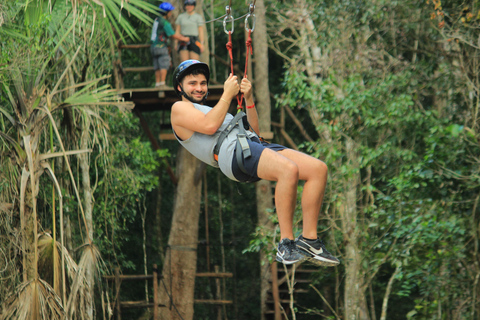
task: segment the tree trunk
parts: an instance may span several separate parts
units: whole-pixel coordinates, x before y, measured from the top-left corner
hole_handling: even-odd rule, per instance
[[[255,54],[254,59],[255,63],[254,68],[254,91],[256,94],[256,107],[258,111],[260,132],[271,132],[271,105],[269,87],[267,31],[265,17],[265,6],[263,0],[257,0],[255,10],[256,16],[255,29],[252,35],[254,51]],[[272,197],[271,182],[262,180],[256,183],[256,199],[257,205],[258,225],[273,230],[275,225],[269,220],[269,214],[268,210],[273,207]],[[265,319],[265,313],[267,310],[266,300],[268,291],[271,287],[269,280],[271,279],[271,270],[268,261],[264,252],[260,252],[260,269],[261,289],[260,293],[261,311],[261,319]]]
[[[210,64],[209,62],[210,60],[210,54],[209,43],[208,38],[209,40],[207,26],[206,24],[202,26],[204,37],[204,50],[200,55],[200,61]],[[204,21],[206,21],[205,19],[203,7],[203,0],[197,0],[196,11],[199,14],[203,17]]]
[[[32,205],[32,201],[37,201],[35,196],[33,196],[33,192],[31,192],[31,188],[27,187],[26,191],[27,195],[25,207],[24,220],[24,226],[23,231],[25,240],[23,245],[24,255],[24,276],[23,280],[26,281],[34,279],[36,276],[36,265],[37,263],[35,255],[35,236],[34,227],[37,222],[34,218],[34,214]]]
[[[87,225],[86,226],[88,232],[86,242],[87,244],[93,242],[93,200],[89,169],[89,153],[83,153],[79,155],[79,163],[82,179],[83,200],[85,217]],[[87,116],[84,121],[80,144],[81,144],[81,149],[85,150],[88,149],[88,140],[90,121]],[[93,270],[89,268],[86,271],[86,275],[88,286],[88,293],[90,296],[91,301],[95,301],[94,292],[94,286],[95,284]],[[93,304],[87,304],[89,310],[85,310],[85,314],[87,315],[87,319],[92,320],[94,319],[94,315]]]
[[[345,278],[344,314],[346,320],[369,319],[367,309],[364,285],[364,278],[362,275],[362,257],[358,243],[359,241],[359,229],[357,225],[357,209],[356,205],[357,199],[357,187],[360,183],[358,173],[352,173],[343,182],[346,190],[343,202],[340,208],[343,232],[345,241],[345,259],[344,259],[346,279]],[[358,169],[357,159],[354,140],[347,139],[346,144],[346,154],[351,170]]]
[[[168,308],[162,308],[160,312],[160,318],[165,320],[176,319],[193,319],[194,307],[194,291],[197,256],[198,228],[201,193],[200,172],[204,167],[200,161],[183,148],[180,148],[178,154],[177,172],[179,178],[175,198],[175,202],[171,229],[163,269],[163,283],[159,287],[161,303],[165,304]]]

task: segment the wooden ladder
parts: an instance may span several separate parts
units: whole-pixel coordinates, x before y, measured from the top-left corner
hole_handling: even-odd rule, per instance
[[[115,274],[112,276],[103,276],[108,281],[115,281],[115,302],[113,303],[115,308],[116,318],[117,320],[121,320],[121,311],[123,307],[125,309],[130,308],[153,308],[153,318],[154,320],[158,319],[159,312],[159,308],[167,306],[159,303],[158,290],[158,280],[162,279],[161,274],[159,277],[158,272],[157,265],[153,263],[153,274],[149,275],[121,275],[119,266],[115,268]],[[122,281],[137,281],[140,280],[153,280],[153,302],[145,301],[120,301],[120,289]]]

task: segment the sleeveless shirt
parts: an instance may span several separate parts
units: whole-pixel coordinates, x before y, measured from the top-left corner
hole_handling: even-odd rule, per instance
[[[174,131],[175,136],[181,145],[194,156],[205,163],[220,169],[227,177],[235,181],[239,181],[234,176],[232,170],[232,163],[234,152],[236,146],[237,134],[239,133],[238,124],[237,124],[225,139],[222,144],[218,156],[218,163],[214,158],[214,149],[217,143],[220,134],[227,126],[234,117],[228,112],[220,128],[212,135],[208,135],[196,132],[187,140],[181,140]],[[212,109],[211,107],[193,103],[194,107],[198,110],[206,114]],[[256,135],[247,130],[247,134],[250,138]]]

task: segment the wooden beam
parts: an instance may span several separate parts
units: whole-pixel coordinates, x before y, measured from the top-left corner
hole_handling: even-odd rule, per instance
[[[118,279],[123,280],[121,281],[136,280],[146,280],[153,279],[153,275],[118,275]],[[110,281],[111,280],[115,280],[117,277],[114,275],[104,275],[103,278]]]
[[[144,66],[146,67],[124,67],[122,68],[123,72],[139,72],[154,71],[154,68],[149,66]]]
[[[233,275],[232,273],[224,272],[225,273],[219,272],[220,273],[212,272],[206,272],[202,273],[196,273],[196,277],[205,277],[222,278],[229,278],[233,277]]]
[[[154,307],[154,303],[153,302],[139,301],[124,301],[122,302],[121,303],[121,307],[124,308],[152,308]],[[157,307],[166,307],[166,306],[162,304],[158,304]]]
[[[194,303],[201,304],[231,304],[234,303],[230,300],[214,300],[198,299],[194,299]]]
[[[121,44],[117,46],[119,47],[117,48],[124,49],[134,49],[145,48],[149,48],[150,46],[150,44]]]

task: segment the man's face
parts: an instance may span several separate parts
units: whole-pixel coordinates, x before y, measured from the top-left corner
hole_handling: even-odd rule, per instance
[[[183,90],[188,97],[193,101],[197,103],[201,103],[206,95],[208,91],[208,87],[206,77],[202,73],[197,75],[188,75],[183,79],[182,84]]]

